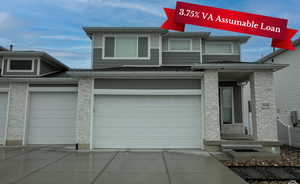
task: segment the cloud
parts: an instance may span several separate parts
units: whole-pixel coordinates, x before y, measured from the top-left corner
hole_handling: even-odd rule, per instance
[[[97,0],[95,1],[99,1],[100,4],[98,5],[102,6],[106,6],[119,8],[123,8],[137,10],[146,13],[156,16],[162,17],[164,16],[161,10],[162,9],[157,7],[155,8],[149,4],[139,3],[133,3],[121,1],[116,1],[108,0],[110,1],[101,0]]]
[[[60,40],[64,40],[79,41],[90,41],[86,38],[83,38],[78,36],[74,36],[62,35],[43,35],[39,37],[43,39],[49,39]]]

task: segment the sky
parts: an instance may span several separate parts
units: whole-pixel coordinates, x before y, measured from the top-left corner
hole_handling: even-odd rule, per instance
[[[35,50],[47,52],[72,68],[90,68],[91,52],[91,42],[82,29],[83,26],[144,26],[159,27],[164,22],[166,18],[163,11],[164,7],[171,8],[175,8],[176,0],[6,0],[2,0],[0,8],[0,45],[7,47],[12,43],[15,50]],[[289,20],[288,27],[300,30],[300,0],[274,0],[270,1],[256,0],[181,0],[186,2],[252,13],[288,19]],[[265,55],[272,51],[271,43],[271,39],[256,36],[252,36],[248,42],[242,46],[242,60],[248,62],[255,61]],[[186,25],[186,31],[207,31],[212,33],[212,35],[244,35],[242,34],[196,26]],[[299,32],[294,38],[298,38],[300,34]]]

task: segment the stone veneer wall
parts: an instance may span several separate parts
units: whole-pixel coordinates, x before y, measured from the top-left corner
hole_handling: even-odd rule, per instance
[[[252,108],[253,110],[252,117],[254,128],[254,133],[258,141],[278,141],[277,131],[276,114],[275,96],[273,82],[273,72],[271,71],[269,72],[254,72],[251,76],[250,80],[251,94]]]
[[[216,141],[220,140],[220,132],[219,111],[219,95],[218,72],[213,70],[205,70],[204,73],[203,86],[204,84],[203,91],[204,91],[203,98],[204,115],[205,139],[207,141]]]
[[[26,112],[28,99],[28,84],[26,83],[11,83],[10,86],[9,96],[8,117],[7,133],[6,140],[6,144],[9,145],[21,145],[23,142],[24,133],[24,129],[26,118]]]
[[[94,79],[86,78],[79,80],[78,88],[78,92],[77,119],[77,128],[78,126],[77,133],[77,143],[79,143],[79,149],[89,149],[90,143],[90,134],[91,136],[90,128],[93,117],[92,112],[93,108],[92,106],[94,98],[93,99],[94,93],[93,95],[94,85]]]

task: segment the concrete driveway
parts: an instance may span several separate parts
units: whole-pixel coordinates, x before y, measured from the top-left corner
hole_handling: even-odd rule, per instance
[[[210,156],[205,152],[198,155],[174,152],[112,152],[80,152],[66,151],[59,147],[48,146],[48,147],[7,148],[0,148],[0,184],[10,183],[23,184],[197,184],[201,183],[218,184],[245,184],[247,183],[227,168]]]

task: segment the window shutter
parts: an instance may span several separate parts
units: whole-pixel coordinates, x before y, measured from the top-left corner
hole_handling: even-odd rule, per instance
[[[148,38],[146,37],[139,37],[138,42],[138,57],[148,57]]]
[[[114,57],[115,42],[115,38],[113,37],[106,37],[105,40],[105,51],[104,53],[105,57]]]

